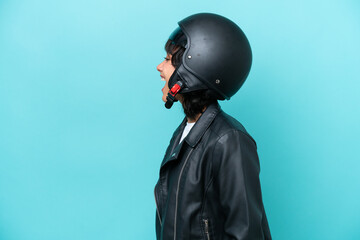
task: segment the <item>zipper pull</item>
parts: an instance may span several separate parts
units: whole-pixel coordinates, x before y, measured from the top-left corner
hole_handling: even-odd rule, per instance
[[[208,234],[209,232],[208,220],[206,219],[202,220],[204,221],[205,227],[205,233]]]
[[[209,227],[208,219],[203,219],[205,227],[205,232],[207,239],[208,240],[210,240]]]

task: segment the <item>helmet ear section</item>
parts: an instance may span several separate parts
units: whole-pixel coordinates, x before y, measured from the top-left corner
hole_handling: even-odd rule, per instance
[[[177,93],[179,93],[182,89],[184,86],[184,84],[178,73],[178,71],[179,67],[177,67],[174,72],[170,78],[168,83],[169,91],[167,96],[166,99],[165,107],[168,109],[170,109],[172,107],[173,103],[177,101],[175,97]]]

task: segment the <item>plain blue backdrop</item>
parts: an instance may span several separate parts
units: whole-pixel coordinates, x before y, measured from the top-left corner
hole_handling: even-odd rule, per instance
[[[360,43],[360,4],[358,0],[236,1],[154,1],[76,0],[48,1],[44,0],[20,1],[0,0],[0,240],[76,240],[155,239],[155,207],[153,188],[157,180],[160,163],[172,133],[184,116],[178,103],[170,110],[165,109],[161,100],[163,84],[155,67],[165,55],[163,48],[165,41],[181,19],[196,12],[211,12],[221,14],[235,21],[247,34],[253,50],[253,66],[248,79],[240,91],[229,101],[221,103],[223,109],[238,119],[256,140],[261,163],[261,175],[263,198],[273,238],[282,240],[325,239],[360,239],[360,159],[359,155],[360,115],[359,107]]]

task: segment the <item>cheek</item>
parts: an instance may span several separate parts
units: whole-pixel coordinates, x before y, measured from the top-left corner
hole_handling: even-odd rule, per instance
[[[166,79],[166,87],[168,87],[168,85],[169,81],[175,70],[175,68],[174,68],[170,69],[170,71],[168,73],[168,77]]]
[[[170,76],[174,73],[175,69],[175,68],[171,63],[171,62],[170,60],[167,64],[166,69],[167,70],[167,74],[169,77],[170,79]]]
[[[168,87],[169,80],[166,80],[165,84],[164,89],[169,90],[169,85]]]
[[[172,67],[170,71],[170,76],[174,73],[175,69],[172,65],[171,67]]]

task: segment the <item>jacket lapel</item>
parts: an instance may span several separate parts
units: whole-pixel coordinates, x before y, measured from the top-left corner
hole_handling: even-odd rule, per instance
[[[170,144],[167,151],[161,164],[161,167],[167,163],[168,161],[176,159],[179,153],[184,141],[180,144],[179,143],[180,140],[187,121],[186,116],[179,126],[175,131],[170,142]]]
[[[183,141],[179,144],[177,144],[177,145],[173,150],[170,155],[166,158],[164,160],[161,165],[162,168],[166,163],[168,163],[169,162],[177,159],[180,152],[184,143],[184,141]]]
[[[186,138],[179,144],[180,139],[181,137],[187,121],[186,117],[180,125],[175,131],[170,144],[168,153],[165,157],[161,165],[161,169],[166,163],[177,159],[182,149],[185,142],[191,147],[194,148],[200,140],[215,118],[217,114],[221,111],[221,109],[218,103],[214,103],[216,104],[209,105],[205,111],[198,120],[193,127]]]

